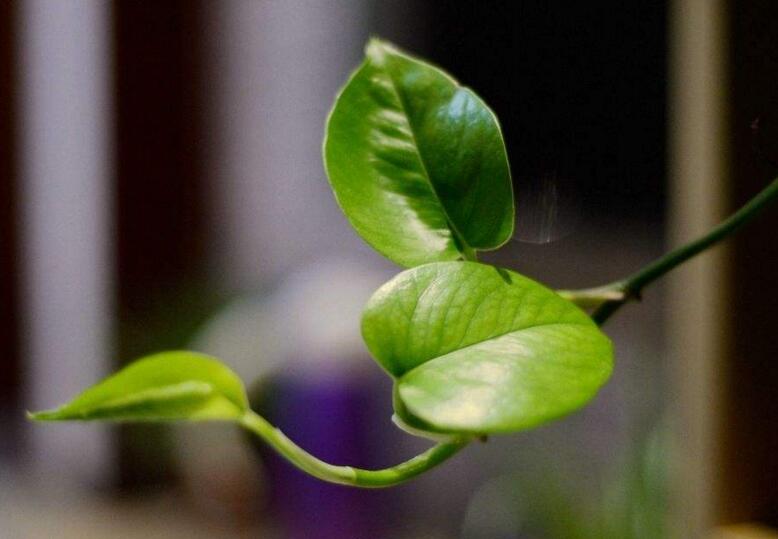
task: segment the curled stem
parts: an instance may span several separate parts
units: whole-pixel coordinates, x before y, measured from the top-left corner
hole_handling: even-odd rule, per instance
[[[778,178],[776,178],[758,194],[728,218],[716,226],[703,236],[666,254],[624,279],[589,291],[598,291],[598,298],[605,298],[597,307],[591,317],[601,325],[622,306],[630,300],[639,299],[643,289],[648,285],[681,264],[711,247],[735,232],[753,219],[778,197]],[[580,291],[565,291],[569,299],[586,294],[587,290]],[[610,293],[619,294],[620,297],[609,299],[604,297]]]
[[[429,470],[447,460],[467,445],[470,440],[464,437],[447,443],[439,443],[423,453],[393,467],[377,470],[368,470],[346,466],[331,465],[313,456],[298,446],[261,416],[250,410],[239,420],[240,425],[260,438],[284,458],[304,472],[328,482],[346,485],[370,488],[388,487],[403,482]]]

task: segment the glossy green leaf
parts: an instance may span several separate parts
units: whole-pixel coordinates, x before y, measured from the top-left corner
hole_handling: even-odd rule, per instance
[[[409,425],[439,432],[483,434],[523,430],[562,416],[580,407],[590,400],[609,377],[612,369],[612,347],[610,341],[583,311],[547,288],[514,272],[472,262],[445,262],[425,265],[403,272],[377,291],[366,307],[362,324],[363,336],[373,357],[396,379],[395,412]]]
[[[356,231],[378,251],[401,265],[413,266],[429,262],[459,259],[467,251],[495,249],[508,240],[513,233],[514,205],[508,162],[500,128],[493,112],[469,89],[461,86],[448,74],[379,40],[371,40],[366,49],[366,58],[338,96],[328,121],[324,146],[325,167],[338,202]]]
[[[214,358],[185,350],[161,353],[136,361],[112,376],[85,391],[67,404],[53,410],[30,414],[34,420],[105,420],[126,421],[199,420],[232,420],[240,417],[249,408],[243,384],[233,372]]]

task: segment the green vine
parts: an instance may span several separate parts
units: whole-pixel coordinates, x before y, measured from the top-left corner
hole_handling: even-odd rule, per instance
[[[622,305],[639,297],[645,287],[674,268],[733,234],[778,198],[778,178],[734,214],[704,236],[657,259],[625,279],[593,289],[554,291],[513,271],[477,262],[478,252],[497,249],[513,236],[514,208],[511,177],[504,142],[496,116],[480,98],[443,71],[384,42],[371,39],[362,65],[354,72],[337,98],[328,120],[324,148],[324,164],[337,202],[358,234],[380,253],[407,269],[379,289],[368,302],[362,318],[362,334],[369,351],[394,382],[395,423],[409,433],[443,441],[419,455],[388,469],[368,470],[325,463],[304,450],[249,407],[243,382],[218,359],[187,351],[165,352],[138,360],[57,409],[29,414],[33,420],[179,421],[229,421],[255,434],[297,468],[324,481],[361,487],[384,487],[404,482],[446,461],[477,438],[526,430],[567,415],[587,404],[607,381],[613,368],[613,345],[600,328]]]

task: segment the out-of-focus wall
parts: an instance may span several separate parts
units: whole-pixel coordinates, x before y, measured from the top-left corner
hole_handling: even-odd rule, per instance
[[[19,248],[21,344],[25,388],[22,408],[43,409],[62,403],[108,372],[112,353],[111,338],[113,327],[113,269],[111,250],[114,229],[111,210],[113,93],[111,83],[110,4],[85,0],[50,3],[44,0],[27,0],[19,4],[15,50],[17,54],[18,96]],[[74,483],[105,479],[111,458],[107,431],[89,426],[34,428],[27,426],[32,446],[30,463],[42,473]]]
[[[213,184],[214,226],[210,239],[212,265],[222,285],[240,289],[255,287],[262,277],[272,276],[330,253],[367,252],[342,221],[340,213],[332,198],[323,172],[321,150],[323,129],[329,105],[351,69],[358,63],[368,23],[368,4],[363,0],[343,0],[319,2],[292,0],[281,2],[236,1],[210,4],[207,11],[207,86],[211,140],[208,165]]]

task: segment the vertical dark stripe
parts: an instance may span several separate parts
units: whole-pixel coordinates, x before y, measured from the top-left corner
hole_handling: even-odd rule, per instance
[[[759,220],[737,237],[733,244],[733,304],[723,315],[732,324],[734,337],[732,359],[722,377],[726,384],[727,405],[726,414],[722,419],[724,484],[721,495],[722,514],[726,520],[760,520],[778,527],[778,368],[778,239],[778,208],[771,208]],[[733,207],[738,206],[763,188],[770,179],[778,175],[778,29],[778,3],[773,0],[756,0],[749,2],[730,2],[731,68],[731,107],[730,129],[733,148]],[[751,124],[759,118],[757,133]]]
[[[0,429],[12,428],[17,422],[14,417],[20,414],[19,392],[20,374],[18,348],[17,245],[17,218],[15,156],[16,149],[15,136],[15,110],[16,103],[13,54],[14,30],[16,10],[16,2],[0,2],[0,425]],[[10,445],[16,438],[12,435],[1,434],[0,439],[0,453],[15,450]]]
[[[121,360],[126,361],[151,352],[183,345],[196,313],[201,313],[203,294],[197,293],[202,271],[204,230],[203,177],[201,162],[200,59],[199,3],[190,1],[140,2],[120,0],[116,2],[114,10],[117,162],[116,198],[119,331],[118,349]],[[172,474],[167,440],[163,427],[129,426],[120,428],[120,482],[126,489],[142,488],[169,480]]]

